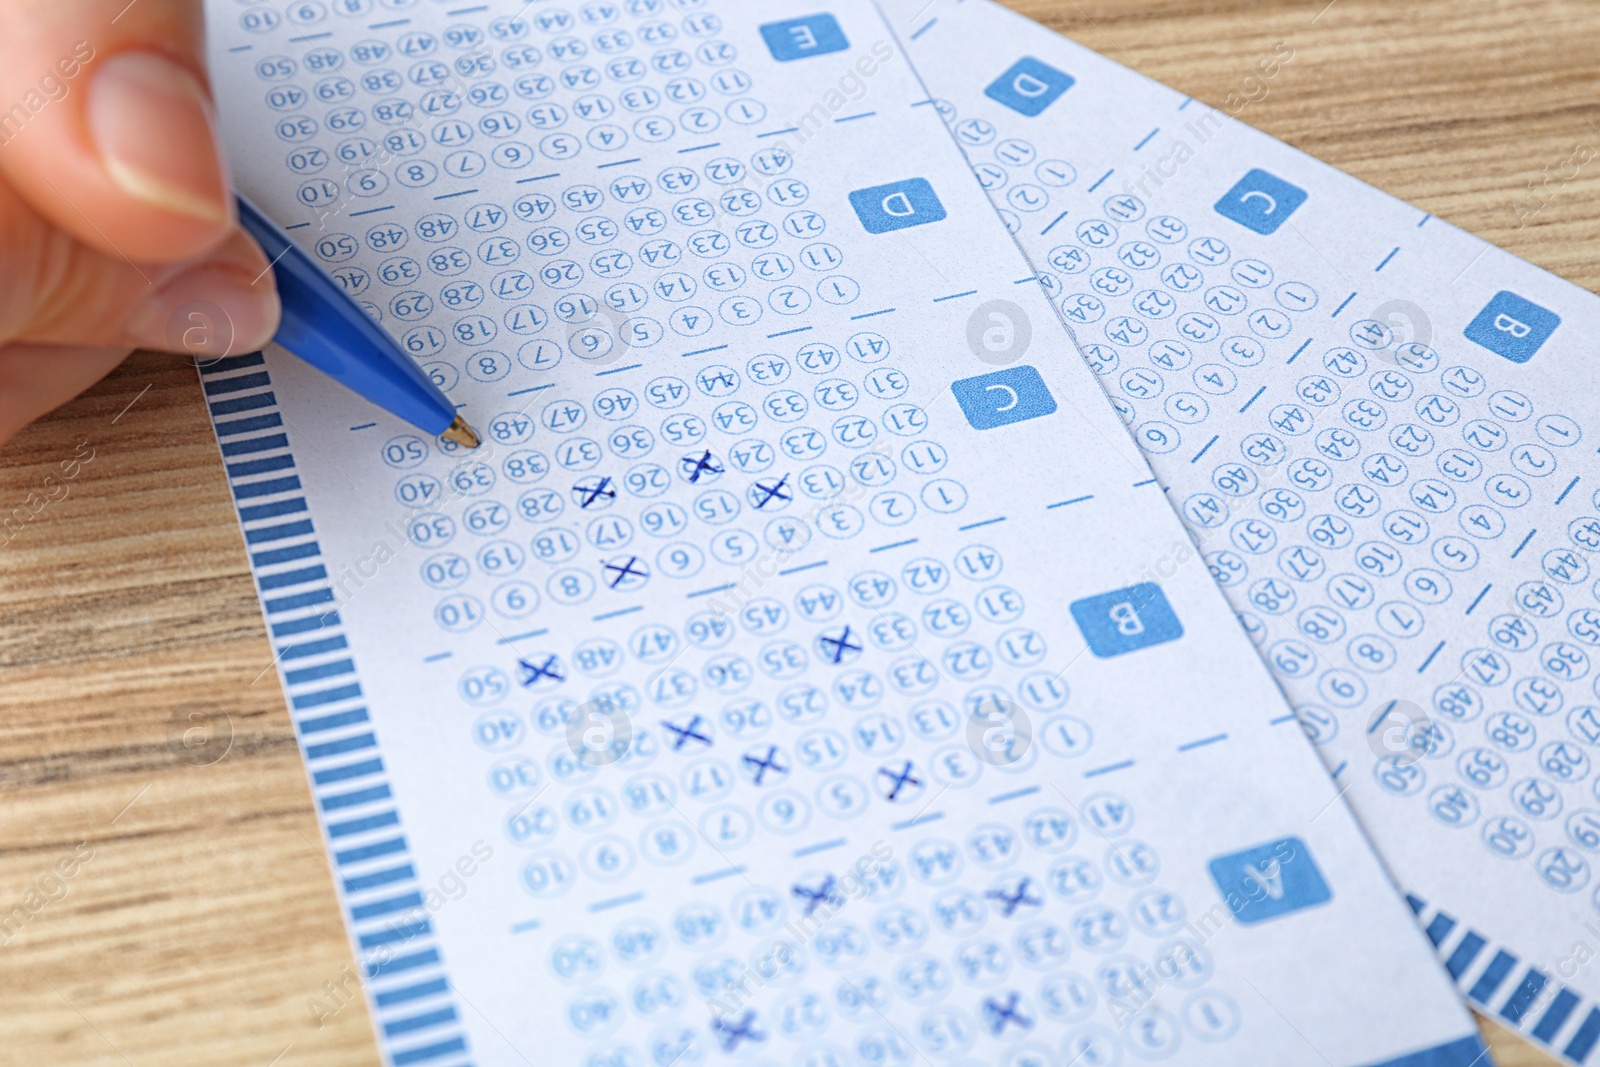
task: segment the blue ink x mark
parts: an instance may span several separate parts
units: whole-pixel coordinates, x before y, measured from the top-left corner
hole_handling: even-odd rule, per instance
[[[1002,1005],[997,998],[986,998],[983,1004],[983,1013],[985,1021],[994,1036],[1000,1036],[1008,1023],[1014,1024],[1020,1029],[1026,1030],[1034,1028],[1034,1021],[1020,1013],[1020,994],[1009,991],[1006,1003]]]
[[[615,500],[617,496],[616,490],[612,487],[612,480],[608,477],[602,477],[597,480],[581,482],[574,486],[573,491],[579,502],[581,508],[586,510],[600,501],[610,502]]]
[[[564,681],[564,676],[560,671],[560,660],[556,655],[552,654],[547,656],[540,666],[519,658],[518,665],[523,673],[520,685],[530,687],[545,679],[558,683]]]
[[[786,475],[775,484],[770,485],[758,480],[754,484],[754,489],[752,495],[756,508],[761,509],[775,499],[786,502],[792,500],[792,494],[785,491],[789,477]],[[759,499],[755,498],[759,493]]]
[[[723,1052],[733,1052],[741,1041],[761,1042],[766,1040],[766,1035],[754,1028],[756,1013],[752,1010],[747,1010],[737,1020],[713,1019],[712,1027],[721,1042]]]
[[[679,751],[691,740],[698,741],[709,747],[713,744],[711,737],[706,734],[700,732],[700,727],[705,721],[702,715],[694,714],[687,725],[681,727],[667,720],[662,720],[662,725],[675,735],[672,742],[674,751]]]
[[[690,456],[684,458],[683,465],[687,473],[687,477],[691,484],[697,483],[703,474],[717,475],[724,472],[724,468],[716,462],[711,451],[707,450],[700,457]]]
[[[609,588],[617,589],[625,582],[632,584],[642,584],[648,577],[648,571],[644,566],[641,557],[633,556],[620,563],[607,562],[603,565],[608,577]],[[637,578],[637,582],[630,581]]]
[[[986,894],[986,898],[999,902],[1003,911],[1003,917],[1008,918],[1022,905],[1042,906],[1043,901],[1029,893],[1031,878],[1023,877],[1017,887],[1015,893],[1008,893],[1003,889],[990,890]]]
[[[809,918],[822,904],[838,905],[844,903],[838,894],[836,879],[831,875],[827,875],[817,889],[812,889],[800,883],[796,883],[792,888],[792,894],[804,902],[804,915]]]
[[[765,775],[769,770],[780,776],[788,773],[788,769],[778,759],[779,750],[777,746],[768,746],[765,758],[747,754],[743,757],[743,762],[751,768],[752,781],[755,786],[762,786]]]
[[[879,768],[879,774],[888,779],[890,783],[885,795],[888,800],[892,802],[896,801],[900,794],[901,790],[909,786],[918,787],[922,785],[922,781],[914,776],[914,763],[907,759],[899,772],[887,767]]]
[[[845,661],[846,655],[863,652],[863,646],[858,642],[852,639],[852,628],[847,624],[839,636],[833,637],[826,634],[821,635],[818,640],[826,655],[830,656],[832,664],[840,665]]]

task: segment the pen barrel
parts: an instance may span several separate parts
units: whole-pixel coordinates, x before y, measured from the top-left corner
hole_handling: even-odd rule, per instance
[[[282,230],[242,196],[238,198],[240,225],[258,242],[271,262],[284,314],[274,342],[319,369],[354,392],[413,425],[435,435],[447,429],[456,417],[455,406],[394,340],[345,292],[341,284],[327,273]]]

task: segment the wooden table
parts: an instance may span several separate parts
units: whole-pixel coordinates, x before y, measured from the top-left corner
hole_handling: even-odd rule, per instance
[[[0,917],[40,890],[27,924],[0,934],[0,1065],[376,1064],[369,1020],[346,970],[353,967],[297,752],[193,369],[177,358],[145,354],[0,452],[0,518],[52,496],[35,515],[0,532]],[[1600,146],[1593,115],[1600,85],[1600,8],[1585,0],[1292,0],[1012,0],[1015,7],[1160,80],[1219,106],[1278,41],[1289,41],[1296,55],[1243,119],[1592,290],[1600,280],[1600,164],[1530,194],[1580,144]],[[1490,1026],[1501,1067],[1555,1063]],[[45,484],[64,458],[93,454],[70,482]],[[311,1001],[338,1010],[318,1026]]]

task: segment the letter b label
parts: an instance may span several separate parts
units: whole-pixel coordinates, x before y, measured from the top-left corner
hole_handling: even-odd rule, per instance
[[[1532,330],[1531,326],[1504,314],[1496,315],[1495,324],[1495,330],[1510,334],[1514,338],[1520,340],[1529,336]]]
[[[1158,584],[1148,582],[1073,602],[1070,611],[1095,657],[1110,658],[1155,645],[1176,640],[1183,636],[1183,627]]]
[[[1500,291],[1465,330],[1468,339],[1514,363],[1526,363],[1534,356],[1561,324],[1561,318],[1556,314],[1510,291]]]
[[[1137,609],[1133,603],[1125,601],[1112,605],[1110,612],[1110,617],[1120,635],[1124,637],[1136,637],[1144,633],[1144,626],[1139,616]]]

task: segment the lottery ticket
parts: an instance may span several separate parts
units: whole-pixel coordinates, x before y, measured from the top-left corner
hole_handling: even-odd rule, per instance
[[[1600,734],[1593,665],[1600,639],[1593,566],[1600,543],[1594,434],[1600,410],[1582,351],[1600,319],[1595,297],[1230,118],[1293,60],[1293,44],[1281,41],[1252,67],[1249,87],[1214,111],[990,2],[894,0],[893,20],[968,160],[1024,249],[1227,595],[1460,987],[1475,1006],[1575,1062],[1590,1062],[1600,1031],[1596,865],[1600,828],[1592,769]],[[1561,173],[1593,158],[1581,144]]]
[[[1463,1067],[1483,1055],[1471,1021],[1144,462],[957,149],[878,10],[856,2],[656,0],[517,5],[303,0],[285,5],[218,1],[210,7],[223,122],[240,181],[407,349],[486,437],[472,454],[408,430],[276,349],[206,365],[203,378],[371,1006],[389,1062],[666,1067],[704,1063],[1105,1065],[1146,1060]]]

